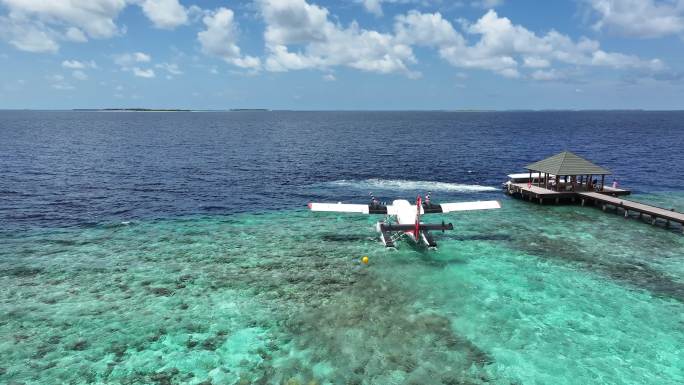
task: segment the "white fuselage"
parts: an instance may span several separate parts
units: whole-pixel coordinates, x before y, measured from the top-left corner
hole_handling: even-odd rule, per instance
[[[394,200],[389,213],[387,214],[395,215],[397,219],[398,224],[415,224],[416,220],[417,211],[416,206],[411,204],[406,200]]]
[[[392,209],[388,208],[388,214],[395,215],[398,224],[405,225],[415,225],[417,218],[417,209],[415,204],[411,204],[408,200],[394,200],[392,204],[391,208]],[[404,233],[410,237],[413,241],[417,241],[414,231],[405,231]]]

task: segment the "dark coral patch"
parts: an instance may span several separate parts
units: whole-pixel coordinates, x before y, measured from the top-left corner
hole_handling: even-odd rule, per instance
[[[87,341],[83,339],[79,339],[79,340],[69,345],[67,349],[77,351],[82,351],[86,349],[89,345]]]

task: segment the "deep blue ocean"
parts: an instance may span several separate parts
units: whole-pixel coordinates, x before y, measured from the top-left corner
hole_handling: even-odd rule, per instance
[[[56,227],[93,225],[111,221],[174,217],[195,214],[226,214],[302,207],[311,199],[366,200],[368,192],[349,189],[318,191],[310,187],[333,181],[362,181],[367,179],[432,181],[499,186],[508,173],[524,171],[523,166],[567,149],[613,171],[621,184],[640,192],[684,190],[684,112],[267,112],[156,113],[4,111],[0,113],[0,229],[24,229],[36,226]]]
[[[684,211],[684,112],[597,111],[593,112],[136,112],[0,111],[0,384],[288,384],[424,384],[684,384],[684,237],[680,226],[666,227],[580,205],[539,205],[507,197],[499,187],[509,173],[524,172],[524,166],[567,149],[612,171],[621,187],[633,190],[632,199]],[[366,203],[371,191],[381,200],[410,199],[430,191],[434,201],[501,200],[503,209],[423,217],[427,222],[452,221],[455,231],[435,234],[440,248],[430,251],[399,241],[396,250],[386,250],[373,230],[377,217],[308,212],[308,201]]]

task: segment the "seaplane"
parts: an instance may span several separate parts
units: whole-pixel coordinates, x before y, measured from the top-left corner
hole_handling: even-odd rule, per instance
[[[389,248],[394,248],[396,241],[404,236],[417,244],[423,244],[429,248],[434,249],[437,245],[430,231],[437,231],[454,230],[453,223],[429,224],[421,222],[421,215],[464,211],[497,209],[501,208],[500,201],[480,201],[437,204],[431,201],[431,195],[429,191],[423,200],[419,194],[414,205],[407,200],[401,199],[394,200],[390,206],[382,203],[370,192],[371,204],[316,203],[308,203],[309,209],[314,212],[332,212],[385,215],[385,220],[377,222],[376,228],[384,245]]]

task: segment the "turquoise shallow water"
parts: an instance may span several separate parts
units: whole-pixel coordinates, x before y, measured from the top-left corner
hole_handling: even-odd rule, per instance
[[[396,251],[384,250],[373,229],[375,218],[308,213],[302,210],[114,223],[87,228],[41,230],[2,235],[0,302],[0,383],[49,384],[73,383],[132,384],[572,384],[684,384],[684,235],[580,206],[540,206],[506,198],[502,211],[444,215],[457,230],[437,236],[441,248],[429,252],[402,242]],[[684,209],[683,194],[634,197]],[[371,257],[368,267],[358,263],[363,254]]]

